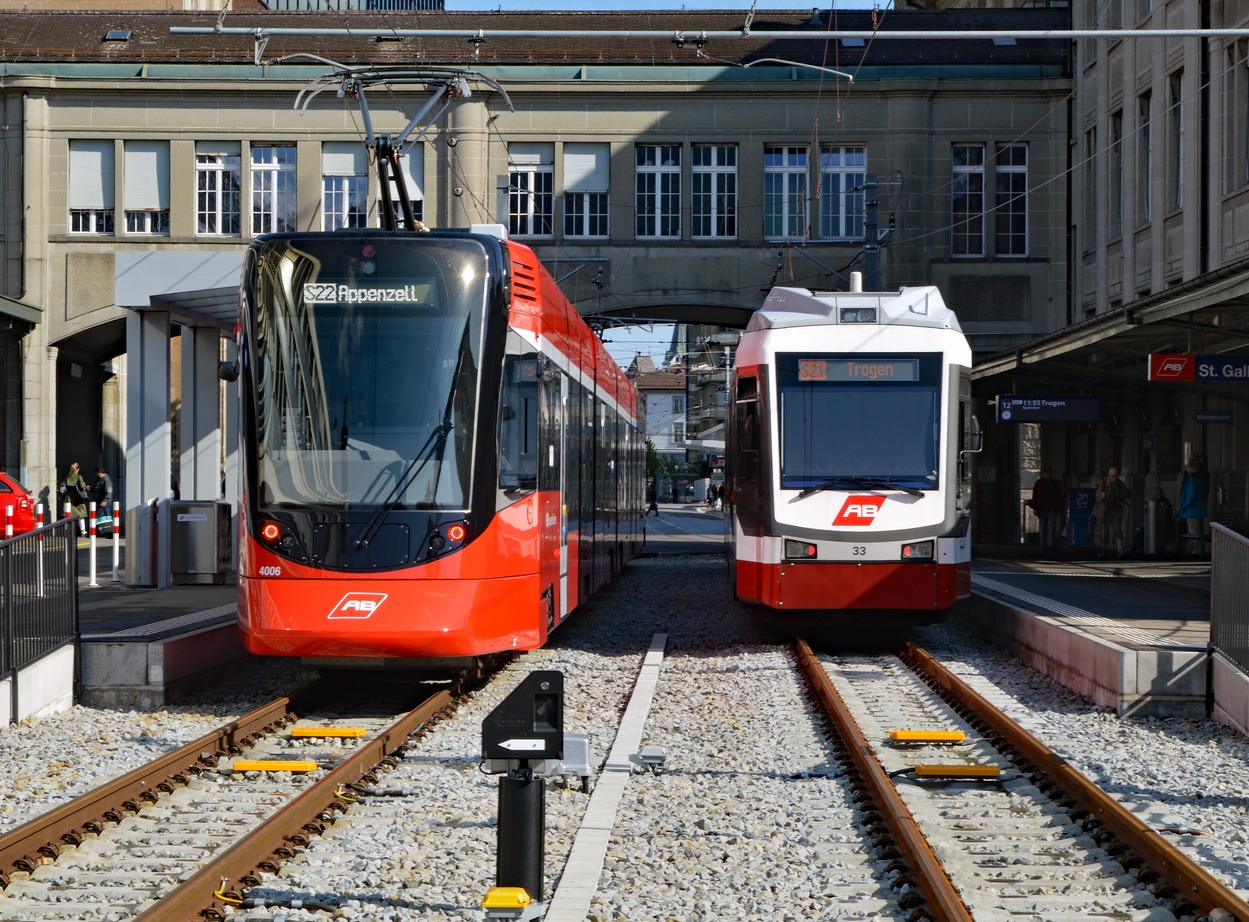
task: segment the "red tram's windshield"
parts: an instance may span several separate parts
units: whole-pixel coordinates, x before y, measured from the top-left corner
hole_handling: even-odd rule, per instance
[[[444,510],[468,508],[473,474],[473,444],[480,394],[488,257],[481,243],[471,239],[413,240],[380,236],[310,235],[263,239],[254,245],[253,288],[244,294],[255,393],[256,483],[251,484],[259,510],[312,506]]]

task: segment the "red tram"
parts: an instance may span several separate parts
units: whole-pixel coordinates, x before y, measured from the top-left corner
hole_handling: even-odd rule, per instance
[[[317,666],[364,666],[420,661],[421,665],[458,668],[487,654],[539,647],[577,606],[623,568],[642,543],[644,455],[636,391],[531,251],[492,226],[471,232],[362,230],[267,235],[257,239],[247,251],[240,294],[239,364],[244,453],[239,572],[239,623],[250,652],[304,658]]]

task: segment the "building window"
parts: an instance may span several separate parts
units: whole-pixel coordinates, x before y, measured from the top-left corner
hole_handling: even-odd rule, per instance
[[[554,223],[554,145],[549,143],[517,143],[509,145],[508,200],[509,232],[519,236],[552,236]]]
[[[1225,109],[1224,114],[1226,129],[1226,161],[1229,167],[1225,185],[1228,191],[1234,191],[1249,183],[1249,40],[1240,40],[1228,46],[1226,66],[1227,91],[1223,93]]]
[[[866,148],[862,146],[824,146],[821,151],[820,176],[820,237],[828,239],[863,239],[866,171]]]
[[[289,144],[255,144],[251,149],[252,234],[293,231],[297,229],[296,168],[296,146]]]
[[[1098,220],[1097,197],[1097,135],[1096,126],[1085,131],[1083,167],[1084,190],[1083,195],[1083,247],[1086,252],[1093,250],[1098,244],[1100,238]]]
[[[1109,184],[1110,206],[1109,211],[1110,231],[1111,237],[1121,237],[1123,233],[1123,208],[1124,204],[1123,193],[1124,178],[1123,161],[1123,113],[1119,111],[1111,114],[1110,119],[1111,142],[1110,149],[1110,169]]]
[[[956,256],[984,256],[985,156],[984,145],[953,145],[952,150],[951,202],[952,206],[952,254]]]
[[[406,197],[415,220],[423,220],[423,196],[424,148],[422,144],[413,144],[404,148],[399,157],[398,166],[398,176],[391,176],[388,183],[390,192],[391,206],[395,227],[404,227],[404,215],[400,197]],[[378,226],[381,226],[380,209],[382,205],[379,201]]]
[[[368,207],[368,186],[367,165],[364,147],[360,142],[327,142],[322,144],[322,231],[366,227]]]
[[[115,146],[113,141],[80,141],[70,140],[69,145],[69,204],[71,233],[109,235],[114,234],[114,170]]]
[[[569,237],[608,237],[609,174],[610,148],[608,144],[566,143],[563,147],[564,218],[564,236]]]
[[[1135,171],[1137,178],[1137,226],[1143,225],[1152,221],[1152,130],[1153,124],[1151,116],[1152,95],[1147,92],[1138,97],[1137,161]]]
[[[680,237],[681,149],[680,145],[638,145],[635,150],[635,182],[636,236],[640,238],[676,238]]]
[[[672,400],[672,413],[685,413],[685,395],[673,395]]]
[[[239,236],[241,232],[241,144],[226,142],[196,142],[197,222],[198,233],[206,235]]]
[[[737,234],[737,177],[738,147],[733,145],[695,144],[692,148],[692,222],[691,233],[693,238],[735,238]]]
[[[799,239],[805,236],[808,156],[805,148],[796,146],[772,146],[764,148],[764,237],[771,239]]]
[[[675,444],[682,444],[686,441],[685,432],[685,422],[682,420],[676,420],[672,422],[672,442]]]
[[[1178,71],[1168,76],[1167,159],[1167,206],[1172,209],[1183,208],[1183,187],[1184,163],[1182,90],[1183,86],[1183,71]]]
[[[127,234],[165,236],[170,233],[169,145],[167,141],[126,141],[124,145],[124,197],[125,229]]]
[[[994,204],[995,220],[995,251],[997,256],[1028,256],[1028,146],[1023,144],[998,145],[995,152],[995,200]]]

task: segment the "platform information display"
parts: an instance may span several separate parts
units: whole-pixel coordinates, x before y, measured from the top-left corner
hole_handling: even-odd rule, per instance
[[[999,395],[997,403],[997,421],[1003,423],[1096,423],[1101,419],[1101,398],[1086,396],[1037,395]]]

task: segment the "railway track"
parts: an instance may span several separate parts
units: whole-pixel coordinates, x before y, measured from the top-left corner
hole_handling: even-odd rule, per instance
[[[425,690],[416,706],[398,704],[396,694],[375,693],[368,704],[330,703],[324,687],[276,700],[159,759],[34,820],[0,838],[0,865],[6,890],[0,897],[0,917],[16,920],[106,920],[135,918],[144,922],[173,922],[225,918],[227,906],[242,904],[241,892],[320,832],[350,802],[352,786],[375,783],[378,773],[419,729],[454,700],[449,689]]]
[[[801,655],[736,619],[734,607],[683,568],[658,560],[644,563],[647,579],[627,580],[544,648],[518,658],[408,746],[389,713],[332,711],[313,702],[235,721],[225,741],[193,744],[185,781],[148,770],[109,808],[120,822],[78,820],[67,842],[58,826],[9,853],[13,834],[0,840],[9,892],[0,895],[0,918],[15,920],[237,919],[248,922],[324,918],[415,920],[475,918],[495,875],[497,780],[478,771],[482,719],[533,669],[558,669],[566,675],[566,729],[590,735],[592,788],[547,785],[545,922],[585,922],[586,918],[772,920],[845,917],[911,922],[923,918],[1140,920],[1197,916],[1227,904],[1226,917],[1249,918],[1241,904],[1217,896],[1218,887],[1184,870],[1174,854],[1157,861],[1123,832],[1112,837],[1113,808],[1091,805],[1057,787],[1067,773],[1041,749],[1029,750],[948,700],[896,655]],[[810,664],[844,704],[857,734],[831,728],[800,669]],[[364,728],[378,744],[384,777],[354,738],[301,741],[291,731],[310,724]],[[313,777],[223,772],[242,757],[313,760]],[[876,766],[876,786],[899,793],[907,812],[901,833],[860,772],[847,769],[854,753]],[[920,775],[919,765],[995,766],[998,780]],[[961,744],[888,740],[897,729],[964,732]],[[647,715],[628,722],[640,672],[650,669],[654,700]],[[283,827],[258,846],[250,830],[272,813],[284,813]],[[650,746],[667,750],[663,770],[646,770],[631,759]],[[314,782],[347,762],[356,782],[335,781],[311,798]],[[928,848],[936,883],[907,851],[910,839]],[[597,865],[582,861],[581,833],[602,843]],[[607,819],[596,798],[615,789],[619,807]],[[661,661],[645,666],[660,631],[665,638]],[[709,560],[697,575],[722,572],[722,560]],[[586,909],[558,912],[577,898]]]
[[[797,642],[797,656],[839,732],[925,900],[931,919],[943,922],[1025,917],[1051,919],[1141,919],[1153,907],[1164,906],[1179,917],[1224,912],[1227,918],[1249,919],[1249,905],[1015,722],[920,649],[909,643],[901,655],[816,655],[804,641]]]

